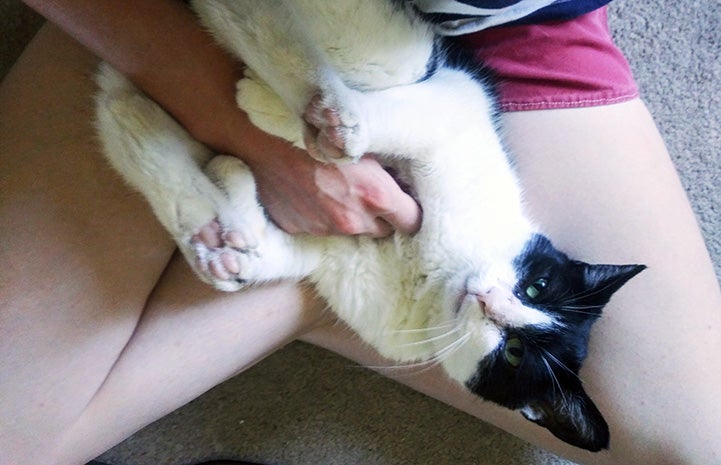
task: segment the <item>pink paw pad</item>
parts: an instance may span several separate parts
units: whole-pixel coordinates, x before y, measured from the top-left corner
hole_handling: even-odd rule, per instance
[[[356,154],[348,154],[348,147],[349,137],[357,131],[358,123],[348,116],[342,117],[338,109],[332,107],[325,101],[321,95],[316,95],[311,100],[304,113],[304,118],[307,124],[305,138],[306,148],[312,157],[322,161],[339,160],[350,156],[355,158]]]
[[[222,290],[238,290],[248,279],[249,268],[248,263],[249,256],[255,255],[254,246],[241,232],[233,230],[226,231],[217,219],[200,228],[197,233],[192,236],[190,242],[195,252],[196,269],[218,288]]]

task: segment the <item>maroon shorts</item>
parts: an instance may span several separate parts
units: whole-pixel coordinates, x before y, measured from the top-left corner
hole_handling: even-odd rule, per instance
[[[499,27],[466,35],[458,38],[466,45],[473,49],[476,57],[492,69],[499,79],[498,90],[500,95],[499,104],[502,111],[534,110],[560,108],[573,108],[605,105],[630,100],[638,96],[638,90],[627,61],[612,40],[607,21],[607,9],[604,7],[572,20],[530,25]]]

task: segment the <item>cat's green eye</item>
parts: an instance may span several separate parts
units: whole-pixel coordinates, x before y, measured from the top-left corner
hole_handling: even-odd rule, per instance
[[[543,278],[539,278],[532,284],[527,287],[525,291],[526,295],[531,299],[537,298],[546,288],[548,284],[547,279]]]
[[[511,337],[505,342],[504,351],[504,357],[506,361],[511,367],[516,368],[521,364],[525,351],[524,346],[522,342],[519,338],[515,337]]]

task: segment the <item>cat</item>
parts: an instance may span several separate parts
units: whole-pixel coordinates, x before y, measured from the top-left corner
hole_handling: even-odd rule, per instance
[[[646,267],[642,265],[595,265],[573,260],[553,246],[524,213],[521,189],[500,136],[492,87],[483,69],[446,40],[435,35],[432,24],[420,19],[402,0],[199,0],[190,3],[202,22],[219,43],[248,66],[244,78],[238,84],[237,102],[258,128],[289,141],[328,163],[348,163],[374,152],[408,186],[424,210],[421,228],[415,235],[396,234],[388,238],[288,236],[269,220],[258,202],[252,173],[240,159],[212,154],[121,75],[105,63],[98,72],[97,122],[106,157],[131,185],[142,192],[199,277],[219,289],[230,291],[277,279],[309,279],[334,312],[382,355],[398,363],[440,364],[451,378],[482,398],[516,411],[570,444],[596,452],[609,446],[609,431],[604,418],[585,391],[577,374],[586,355],[590,329],[615,291]],[[202,231],[217,230],[214,240],[201,240]]]

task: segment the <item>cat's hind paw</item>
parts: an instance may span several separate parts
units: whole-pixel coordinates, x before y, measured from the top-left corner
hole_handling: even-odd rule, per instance
[[[202,279],[220,290],[230,292],[239,290],[252,283],[255,277],[260,256],[258,249],[256,238],[245,231],[224,227],[217,219],[201,227],[199,231],[190,238],[189,245],[194,257],[194,267],[196,272]]]
[[[303,115],[306,125],[304,136],[304,142],[307,150],[312,157],[324,162],[330,162],[357,161],[366,153],[368,145],[368,138],[360,107],[357,103],[353,92],[349,91],[343,98],[327,94],[320,94],[313,97],[307,106]]]

